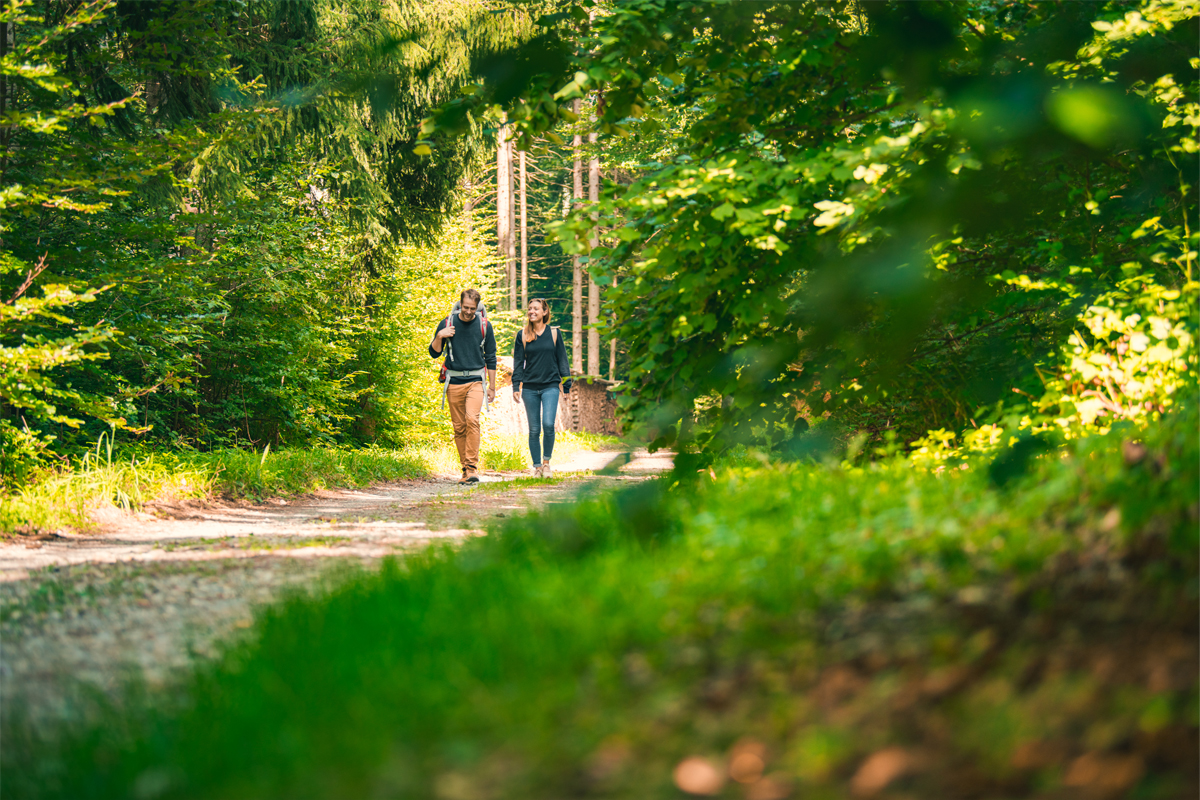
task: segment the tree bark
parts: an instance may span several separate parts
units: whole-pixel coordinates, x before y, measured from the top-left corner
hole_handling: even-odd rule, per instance
[[[527,240],[527,177],[526,164],[527,156],[525,151],[519,151],[519,165],[520,175],[519,182],[520,204],[520,255],[521,263],[520,267],[521,273],[521,309],[527,309],[529,300],[528,291],[528,263]]]
[[[617,340],[615,334],[610,338],[609,345],[610,352],[609,355],[609,382],[615,381],[615,369],[617,345]],[[617,278],[614,272],[612,279],[612,285],[614,288],[617,284]]]
[[[573,271],[572,316],[572,374],[583,374],[583,315],[582,272],[580,258],[577,254],[572,257]],[[578,208],[583,196],[582,163],[581,158],[582,137],[577,133],[573,138],[574,157],[573,170],[573,206]],[[573,112],[578,116],[580,109],[580,101],[577,97],[573,102]]]
[[[15,85],[9,77],[0,77],[0,116],[15,111]],[[7,55],[15,49],[15,23],[0,23],[0,55]],[[0,162],[0,175],[5,174],[8,168],[8,149],[13,132],[13,126],[0,126],[0,146],[4,151],[3,158]]]
[[[594,231],[588,242],[588,321],[590,325],[587,338],[588,374],[599,377],[600,373],[600,351],[599,331],[595,328],[599,321],[600,299],[599,291],[594,279],[593,272],[592,253],[598,245],[598,239]],[[592,131],[588,132],[588,139],[590,152],[588,173],[589,193],[589,202],[592,206],[592,220],[598,219],[597,207],[599,196],[599,159],[596,150],[597,134],[594,129],[596,124],[596,112],[592,111]],[[592,7],[589,11],[589,24],[594,23],[596,12]]]
[[[513,158],[514,144],[511,138],[506,141],[506,154],[508,187],[506,192],[508,200],[507,213],[508,217],[507,228],[509,232],[505,256],[509,290],[508,306],[509,310],[515,310],[517,306],[518,289],[517,284],[517,267],[514,177]]]
[[[470,176],[466,175],[463,179],[463,203],[462,220],[464,233],[469,241],[473,232],[472,212],[473,208],[471,197],[471,193],[473,186]]]
[[[593,276],[591,253],[598,245],[598,239],[594,231],[589,240],[589,263],[587,288],[588,294],[588,317],[589,327],[587,337],[588,375],[600,376],[601,364],[600,332],[595,327],[599,321],[600,309],[600,293]],[[598,213],[595,209],[599,199],[599,160],[595,148],[598,134],[594,131],[588,134],[588,142],[593,148],[589,159],[588,180],[589,201],[593,208],[592,220],[598,219]]]
[[[506,144],[507,134],[506,127],[502,125],[498,132],[497,148],[496,195],[497,243],[498,254],[506,261],[505,280],[508,280],[507,262],[508,244],[512,233],[509,224],[508,208],[511,203],[508,193],[511,183],[508,173],[509,163],[507,159],[507,148]]]

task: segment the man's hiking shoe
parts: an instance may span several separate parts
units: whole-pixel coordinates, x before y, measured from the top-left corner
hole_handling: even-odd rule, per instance
[[[468,483],[467,474],[468,476],[467,470],[464,468],[461,476],[457,483],[461,485]]]
[[[479,477],[475,470],[471,469],[468,469],[465,474],[464,478],[462,482],[466,484],[474,484],[479,482]]]

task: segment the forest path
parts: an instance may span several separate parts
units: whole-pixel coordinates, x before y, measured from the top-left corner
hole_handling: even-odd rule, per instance
[[[5,717],[25,713],[37,720],[68,719],[88,712],[95,689],[110,695],[131,677],[158,686],[200,657],[216,655],[220,642],[250,626],[254,609],[290,591],[320,589],[346,572],[376,565],[381,557],[478,536],[494,520],[553,503],[571,503],[580,492],[649,477],[671,468],[670,454],[583,452],[556,466],[557,481],[530,481],[524,473],[485,473],[480,484],[465,488],[449,478],[406,481],[358,490],[329,491],[298,499],[235,505],[158,506],[143,514],[111,514],[100,533],[60,535],[0,545],[0,706]],[[595,475],[607,466],[611,474]]]

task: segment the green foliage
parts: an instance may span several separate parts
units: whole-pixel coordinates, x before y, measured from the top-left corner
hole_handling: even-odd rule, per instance
[[[1120,282],[1115,290],[1104,294],[1079,317],[1086,329],[1072,334],[1068,341],[1069,352],[1063,355],[1064,368],[1049,386],[1044,402],[1075,411],[1065,419],[1055,421],[1062,425],[1090,426],[1099,418],[1111,423],[1120,420],[1146,421],[1155,419],[1182,399],[1194,396],[1198,371],[1196,333],[1200,328],[1197,283],[1186,284],[1183,291],[1163,288],[1139,274]]]
[[[102,289],[76,290],[62,283],[44,284],[39,297],[28,293],[36,279],[48,268],[47,251],[32,255],[42,243],[38,239],[26,260],[0,250],[0,284],[6,288],[0,303],[0,491],[24,481],[46,458],[47,446],[56,438],[39,431],[47,423],[76,427],[83,423],[73,413],[112,417],[112,406],[61,381],[62,367],[107,358],[103,346],[115,333],[106,323],[77,325],[67,314],[82,304],[94,302]],[[101,18],[97,6],[83,6],[46,32],[44,39],[24,42],[0,56],[0,83],[6,93],[15,81],[25,81],[44,96],[75,98],[77,90],[45,57],[48,43],[60,41]],[[79,194],[116,195],[103,176],[58,174],[36,183],[0,185],[0,208],[32,217],[36,209],[94,214],[106,204],[81,200]],[[2,145],[7,168],[13,134],[41,139],[65,130],[72,124],[100,125],[128,103],[123,99],[94,107],[78,102],[49,114],[44,108],[7,109]],[[27,4],[13,3],[0,12],[0,24],[25,31],[43,21],[27,13]],[[11,225],[2,227],[0,236],[12,237]]]
[[[1122,454],[1120,433],[1076,441],[1066,457],[1039,458],[1003,492],[991,488],[984,468],[929,470],[897,457],[862,467],[736,468],[684,491],[654,482],[507,523],[499,532],[455,550],[430,551],[351,579],[325,596],[301,596],[261,613],[252,638],[232,645],[220,661],[200,668],[183,686],[180,702],[132,695],[90,726],[41,738],[10,722],[2,756],[8,790],[28,798],[126,796],[151,784],[165,797],[430,795],[485,786],[498,797],[559,796],[585,785],[611,796],[676,796],[671,770],[686,755],[725,752],[746,735],[767,741],[779,776],[807,791],[836,794],[866,757],[884,747],[912,747],[934,759],[916,780],[922,796],[945,796],[966,777],[954,764],[987,762],[969,773],[983,795],[1062,785],[1068,762],[1086,752],[1096,759],[1137,747],[1146,785],[1191,779],[1187,763],[1140,755],[1158,739],[1137,731],[1194,731],[1195,674],[1151,689],[1125,671],[1092,669],[1111,635],[1114,659],[1130,658],[1126,636],[1168,635],[1174,609],[1195,608],[1197,413],[1190,407],[1151,429],[1126,431],[1145,448],[1141,461]],[[1023,767],[1020,747],[1052,740],[1063,752]],[[1099,624],[1107,632],[1076,662],[1080,627]],[[1112,587],[1115,600],[1090,616]]]
[[[361,368],[367,371],[372,390],[362,403],[358,424],[362,438],[397,445],[437,435],[443,437],[450,435],[449,415],[440,406],[442,385],[436,381],[441,362],[429,356],[429,346],[438,322],[449,315],[462,290],[471,287],[483,289],[483,302],[490,306],[496,301],[485,289],[493,282],[495,258],[477,238],[459,229],[449,229],[436,245],[397,247],[384,252],[391,269],[374,282],[374,300],[380,308],[373,316],[372,329],[362,353]]]
[[[50,284],[42,286],[42,297],[23,296],[33,279],[45,269],[45,257],[37,265],[31,267],[9,258],[0,264],[0,274],[24,272],[24,280],[9,301],[0,306],[0,402],[9,406],[11,418],[0,418],[0,489],[13,480],[20,481],[26,468],[53,437],[40,437],[30,429],[30,423],[53,423],[78,428],[83,422],[70,414],[74,411],[105,417],[110,411],[100,398],[90,397],[56,381],[55,374],[63,366],[108,358],[100,346],[113,337],[113,331],[101,325],[77,326],[64,313],[77,305],[96,301],[97,290],[74,291],[66,286]],[[23,423],[19,429],[15,422],[17,418]]]

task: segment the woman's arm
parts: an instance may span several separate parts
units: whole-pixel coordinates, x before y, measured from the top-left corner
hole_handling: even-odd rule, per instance
[[[512,385],[514,394],[519,394],[521,385],[524,381],[525,374],[524,357],[524,345],[522,332],[518,331],[515,338],[513,350],[513,370]]]
[[[566,352],[564,339],[561,329],[558,332],[556,347],[556,357],[558,368],[559,377],[563,382],[563,393],[569,393],[572,382],[571,374]]]

